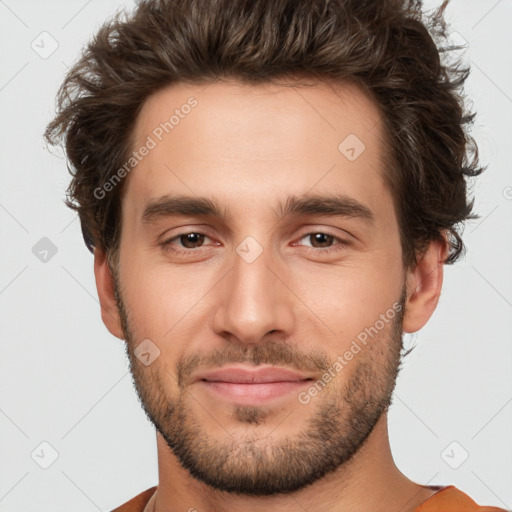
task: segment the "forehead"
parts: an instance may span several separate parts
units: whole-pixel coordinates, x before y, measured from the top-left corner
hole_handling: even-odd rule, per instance
[[[268,205],[275,196],[285,192],[289,195],[300,195],[314,189],[315,194],[333,190],[362,199],[368,203],[381,203],[386,192],[382,178],[385,147],[382,137],[382,118],[377,106],[356,84],[327,82],[289,87],[277,84],[251,85],[228,81],[202,85],[182,83],[171,85],[150,96],[142,107],[133,131],[133,150],[138,151],[145,146],[149,148],[130,173],[125,193],[131,211],[141,213],[147,201],[169,193],[215,197],[227,204],[234,199],[245,204],[245,208],[252,207],[263,197]]]

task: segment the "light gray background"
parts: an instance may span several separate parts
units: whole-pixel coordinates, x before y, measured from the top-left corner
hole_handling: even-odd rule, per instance
[[[101,322],[93,275],[93,260],[83,244],[76,216],[62,204],[68,177],[64,160],[47,152],[41,135],[53,112],[54,97],[68,67],[78,56],[81,48],[109,15],[133,2],[108,0],[38,1],[0,0],[0,174],[0,223],[1,227],[0,278],[1,351],[0,358],[0,512],[108,511],[157,482],[155,433],[137,402],[122,343],[108,333]],[[474,66],[466,88],[479,115],[473,133],[480,147],[482,161],[490,166],[475,187],[476,209],[483,217],[467,226],[464,236],[469,252],[464,260],[446,269],[444,290],[438,309],[427,326],[407,340],[417,345],[400,375],[390,415],[390,434],[393,453],[401,471],[420,484],[455,484],[479,503],[512,508],[512,226],[511,128],[512,108],[512,0],[455,0],[447,12],[452,29],[470,43],[465,55]],[[58,43],[57,51],[43,59],[30,46],[46,30]],[[31,250],[42,237],[48,237],[58,249],[55,255],[42,263]],[[45,440],[60,454],[48,470],[38,466],[50,460],[52,450],[40,445]],[[457,470],[449,466],[460,463],[466,451],[470,456]],[[428,2],[428,9],[440,2]]]

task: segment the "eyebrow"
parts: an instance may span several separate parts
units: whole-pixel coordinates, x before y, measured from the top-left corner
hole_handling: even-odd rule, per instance
[[[375,222],[375,217],[371,209],[353,198],[343,194],[330,194],[326,195],[315,195],[289,196],[284,203],[280,203],[274,211],[280,219],[293,215],[314,215],[335,216],[353,218],[358,218],[373,226]],[[166,195],[149,202],[146,206],[141,217],[142,223],[147,224],[154,222],[159,219],[175,216],[207,216],[219,218],[224,221],[226,217],[226,212],[217,201],[204,197],[196,197],[177,195]]]

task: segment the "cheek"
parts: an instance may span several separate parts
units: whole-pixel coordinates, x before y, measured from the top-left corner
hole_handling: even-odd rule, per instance
[[[166,350],[171,350],[176,345],[168,342],[177,336],[184,337],[184,329],[194,325],[198,326],[203,325],[199,318],[204,312],[202,307],[205,296],[218,279],[218,272],[205,269],[199,272],[191,266],[173,267],[162,264],[149,265],[142,255],[132,254],[122,260],[121,278],[123,283],[123,298],[130,312],[131,327],[137,335],[136,343],[145,338],[159,340]]]
[[[311,321],[312,316],[321,319],[325,336],[332,341],[338,351],[342,348],[340,344],[347,344],[366,328],[372,326],[384,315],[390,318],[395,316],[402,293],[403,278],[400,258],[382,251],[355,258],[345,264],[331,267],[309,266],[307,272],[296,269],[290,272],[294,276],[292,288],[309,310],[303,317],[297,320],[306,324]],[[308,330],[307,325],[302,325],[302,330]]]

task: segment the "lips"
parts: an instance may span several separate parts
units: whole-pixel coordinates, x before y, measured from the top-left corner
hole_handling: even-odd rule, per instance
[[[200,373],[196,376],[195,380],[211,382],[220,382],[246,384],[256,384],[278,382],[294,382],[306,380],[311,380],[311,377],[286,368],[272,366],[270,367],[239,367],[231,366]]]
[[[268,401],[289,395],[293,392],[297,393],[312,380],[312,377],[290,369],[272,366],[260,367],[256,368],[243,365],[225,367],[198,373],[192,381],[197,384],[215,397],[242,405],[259,405]]]

